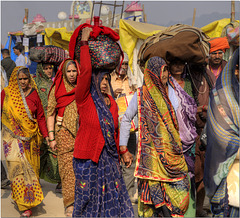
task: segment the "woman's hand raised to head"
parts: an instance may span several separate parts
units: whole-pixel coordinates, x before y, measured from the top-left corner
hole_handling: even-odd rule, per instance
[[[88,41],[88,40],[90,36],[91,31],[92,33],[92,28],[88,27],[85,27],[82,31],[82,36],[81,41]]]

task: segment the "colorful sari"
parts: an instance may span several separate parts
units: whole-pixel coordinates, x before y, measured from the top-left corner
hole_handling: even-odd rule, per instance
[[[191,86],[191,82],[186,78],[185,81],[184,89],[180,86],[176,80],[172,77],[172,81],[176,89],[173,89],[170,85],[168,90],[170,94],[170,92],[174,92],[177,101],[174,102],[175,106],[177,104],[176,114],[179,127],[179,132],[182,144],[183,149],[183,153],[188,167],[188,173],[191,183],[190,194],[190,201],[189,206],[187,211],[184,215],[184,217],[195,217],[196,212],[195,199],[195,147],[196,143],[195,142],[197,135],[195,124],[196,120],[197,105],[194,99],[191,95],[192,93]],[[175,100],[170,99],[172,103]]]
[[[105,74],[110,72],[99,72],[98,75],[92,72],[91,88],[90,92],[96,108],[100,124],[105,141],[105,144],[97,164],[91,160],[83,160],[74,158],[73,163],[76,179],[76,186],[75,195],[76,195],[74,207],[73,217],[134,217],[133,208],[123,179],[119,162],[119,156],[114,136],[115,132],[113,117],[109,109],[104,102],[104,100],[100,91],[100,82]]]
[[[210,101],[208,107],[207,134],[207,146],[205,163],[204,174],[204,182],[206,193],[210,199],[211,209],[214,216],[229,217],[239,217],[239,207],[234,207],[229,205],[229,195],[227,185],[227,177],[239,150],[240,141],[239,130],[240,119],[239,100],[239,83],[235,75],[235,67],[239,60],[239,49],[238,49],[223,70],[217,79],[215,88],[210,92]]]
[[[23,67],[16,67],[12,73],[8,86],[4,89],[5,95],[2,112],[3,142],[4,150],[9,176],[11,182],[12,198],[17,205],[20,211],[27,210],[40,204],[44,198],[39,181],[40,156],[39,154],[42,141],[42,136],[40,132],[37,120],[32,115],[27,105],[25,97],[18,80],[17,73]],[[37,90],[36,85],[31,76],[30,86],[36,90]]]
[[[75,99],[75,88],[67,79],[66,74],[68,63],[73,60],[69,59],[65,59],[61,64],[58,70],[53,84],[51,88],[49,94],[47,115],[50,116],[56,111],[55,135],[57,146],[58,169],[61,178],[63,199],[64,207],[68,207],[74,203],[75,179],[72,162],[75,139],[77,133],[78,119],[77,107]],[[75,61],[74,61],[76,65],[78,74],[80,71],[79,64]]]
[[[144,83],[141,89],[138,89],[138,106],[139,132],[138,152],[135,176],[139,178],[138,185],[138,191],[139,195],[138,204],[139,217],[148,216],[181,216],[183,217],[188,208],[189,202],[189,193],[190,185],[188,175],[188,167],[184,158],[183,151],[176,114],[165,89],[160,80],[163,69],[166,64],[164,60],[158,57],[149,58],[144,74]],[[175,89],[170,75],[169,84]]]
[[[43,179],[48,182],[55,183],[61,182],[61,179],[59,174],[57,157],[57,153],[52,151],[49,147],[45,141],[44,140],[40,148],[40,178]],[[44,73],[42,64],[40,62],[37,66],[36,75],[37,76],[33,78],[37,86],[40,99],[41,99],[46,117],[47,117],[48,96],[51,87],[53,83],[52,79],[50,78]]]

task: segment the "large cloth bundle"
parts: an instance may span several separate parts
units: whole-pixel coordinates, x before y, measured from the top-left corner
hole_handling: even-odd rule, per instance
[[[171,26],[165,30],[153,35],[147,38],[141,47],[138,54],[138,59],[142,67],[148,59],[154,56],[158,56],[164,59],[168,64],[175,59],[179,59],[185,62],[189,62],[199,64],[204,63],[206,58],[209,53],[209,45],[208,41],[211,39],[199,28],[193,27],[188,25],[180,24],[175,25]]]
[[[118,34],[111,29],[107,27],[103,26],[93,26],[89,24],[82,24],[75,30],[70,40],[69,47],[69,53],[71,58],[75,59],[79,61],[80,59],[80,52],[81,44],[80,46],[81,38],[81,32],[84,27],[90,27],[94,30],[91,33],[88,43],[92,66],[96,69],[103,69],[114,70],[119,64],[122,53],[122,50],[117,42],[119,38]]]
[[[38,62],[47,63],[49,64],[60,65],[61,62],[67,58],[67,56],[64,49],[55,46],[49,45],[47,46],[42,46],[32,47],[29,52],[29,57],[31,61]]]

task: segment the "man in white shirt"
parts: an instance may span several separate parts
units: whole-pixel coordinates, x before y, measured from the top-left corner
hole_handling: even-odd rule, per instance
[[[13,48],[14,53],[18,56],[16,59],[15,64],[16,62],[16,66],[26,66],[26,63],[25,58],[22,54],[22,51],[23,49],[21,45],[17,45],[14,47]]]

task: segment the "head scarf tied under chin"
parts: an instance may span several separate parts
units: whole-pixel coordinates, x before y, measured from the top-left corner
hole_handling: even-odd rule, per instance
[[[103,70],[105,71],[97,71],[97,70],[92,73],[92,75],[90,91],[97,111],[100,124],[101,128],[105,141],[105,146],[107,146],[107,151],[117,162],[118,160],[118,154],[116,144],[114,137],[114,133],[115,131],[113,118],[111,113],[109,109],[105,103],[103,95],[101,92],[100,88],[100,84],[105,74],[106,75],[107,73],[109,84],[109,86],[113,97],[113,93],[110,81],[111,81],[110,76],[111,71]]]
[[[228,42],[227,37],[218,37],[220,38],[215,38],[209,41],[210,45],[210,49],[209,53],[211,54],[213,52],[218,50],[222,50],[225,54],[227,48],[228,50],[230,47]]]
[[[61,117],[62,119],[64,113],[65,107],[75,100],[75,93],[76,87],[73,86],[67,79],[66,74],[68,63],[73,60],[68,58],[61,63],[57,72],[52,86],[49,92],[50,93],[54,85],[55,85],[55,96],[57,103],[56,107],[58,110],[58,116],[60,119],[59,121],[61,121]],[[77,61],[74,60],[74,61],[76,65],[78,74],[80,73],[80,67]],[[60,124],[62,122],[58,123]]]

